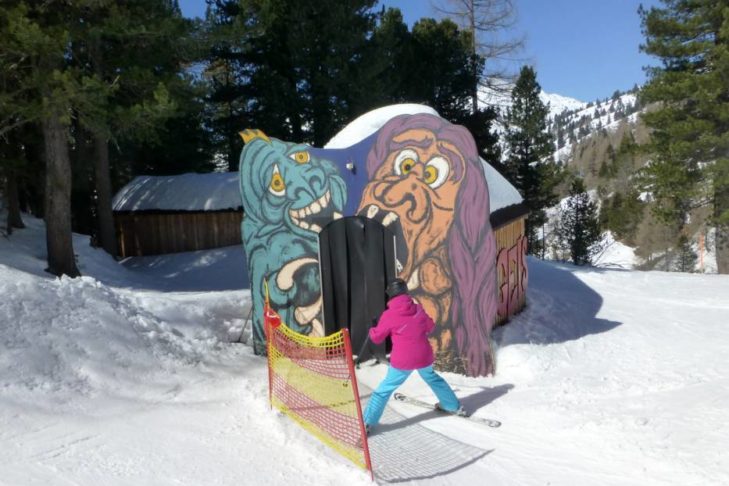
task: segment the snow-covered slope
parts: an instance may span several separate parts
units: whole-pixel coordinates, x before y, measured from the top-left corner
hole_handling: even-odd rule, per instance
[[[636,94],[629,92],[615,95],[611,98],[573,107],[566,106],[563,110],[557,112],[550,110],[549,128],[555,139],[555,149],[554,160],[566,162],[570,157],[573,147],[579,142],[592,136],[602,130],[610,132],[616,130],[620,124],[625,122],[635,124],[640,113],[640,108]]]
[[[251,300],[246,290],[204,291],[244,268],[213,266],[205,253],[181,256],[176,272],[172,255],[161,270],[151,261],[116,263],[102,252],[89,248],[87,237],[75,236],[75,247],[85,278],[59,280],[44,274],[43,224],[25,215],[29,228],[0,239],[0,432],[0,484],[148,485],[367,485],[369,478],[267,405],[266,363],[245,345],[229,342],[239,334]],[[725,452],[729,426],[729,327],[729,276],[588,269],[529,260],[528,309],[493,334],[497,360],[497,376],[477,379],[445,374],[466,407],[477,415],[501,419],[503,427],[491,429],[401,404],[391,404],[384,423],[370,439],[377,481],[430,485],[700,485],[729,484],[729,458]],[[384,377],[385,367],[369,362],[357,372],[364,391]],[[402,391],[427,400],[433,399],[423,382],[413,376]],[[195,292],[169,291],[178,280],[184,289],[189,267],[197,267]]]
[[[543,103],[549,104],[550,110],[550,116],[552,117],[565,111],[574,111],[584,109],[587,103],[573,98],[554,93],[549,93],[542,91],[540,94],[540,98]]]
[[[541,91],[540,98],[542,102],[549,105],[549,115],[550,119],[566,111],[578,111],[584,109],[588,104],[576,99],[558,94]],[[495,107],[504,115],[506,111],[511,105],[511,92],[512,87],[506,86],[503,90],[497,91],[484,87],[479,88],[479,102],[484,105]],[[499,124],[496,128],[500,128]]]

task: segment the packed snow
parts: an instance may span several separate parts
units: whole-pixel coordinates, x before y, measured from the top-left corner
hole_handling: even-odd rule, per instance
[[[250,293],[235,286],[246,269],[232,265],[217,266],[219,251],[164,256],[166,261],[132,259],[119,263],[88,245],[88,237],[76,234],[73,241],[84,278],[58,279],[47,274],[43,222],[24,215],[28,227],[0,241],[0,484],[149,485],[207,484],[226,485],[370,485],[369,476],[336,454],[267,404],[266,362],[246,344]],[[376,481],[447,485],[703,485],[728,484],[729,388],[729,276],[579,268],[529,259],[528,308],[493,334],[497,363],[496,376],[476,379],[444,373],[467,409],[480,416],[502,420],[502,428],[492,429],[404,404],[390,403],[384,422],[370,439]],[[364,394],[384,376],[385,365],[367,361],[357,373]],[[434,399],[421,381],[412,376],[402,391],[425,400]],[[241,247],[222,249],[242,263]]]

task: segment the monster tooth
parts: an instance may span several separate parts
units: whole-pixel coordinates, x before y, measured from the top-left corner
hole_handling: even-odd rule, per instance
[[[318,225],[317,224],[313,224],[310,226],[310,230],[317,233],[321,232],[322,228]]]
[[[419,273],[419,268],[414,268],[413,272],[407,282],[407,285],[408,289],[412,291],[412,290],[416,289],[420,286]]]
[[[310,206],[308,206],[301,210],[304,214],[304,216],[307,216],[312,214],[312,209],[311,211]]]
[[[342,218],[342,214],[338,212],[334,212],[332,217],[333,217],[334,220],[340,219]]]
[[[312,214],[316,214],[320,212],[322,208],[321,207],[318,201],[316,201],[313,203],[308,207],[306,208],[308,209],[310,208]]]
[[[383,226],[387,226],[398,219],[398,217],[396,213],[390,212],[385,217],[382,222]]]
[[[378,206],[372,205],[368,208],[367,213],[367,217],[371,219],[373,219],[378,212],[379,210]]]
[[[328,206],[331,199],[331,195],[329,191],[328,191],[324,194],[325,200],[325,204],[323,204],[324,207]]]
[[[329,191],[319,198],[319,204],[323,207],[321,208],[325,208],[328,206],[329,200]]]
[[[310,228],[309,224],[308,223],[304,221],[300,221],[297,225],[303,229],[309,230]]]

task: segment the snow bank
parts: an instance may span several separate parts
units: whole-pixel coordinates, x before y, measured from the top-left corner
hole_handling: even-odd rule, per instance
[[[593,259],[593,265],[597,267],[612,268],[631,269],[640,264],[640,260],[635,254],[635,249],[628,246],[616,240],[611,231],[605,231],[602,236],[601,246],[602,250]]]
[[[209,266],[209,254],[178,255],[178,276],[170,277],[167,273],[175,264],[165,261],[162,269],[153,260],[128,261],[123,266],[101,251],[88,247],[88,237],[74,234],[74,245],[84,277],[57,279],[45,273],[44,228],[41,221],[25,215],[26,228],[0,240],[0,407],[0,484],[155,485],[202,484],[238,485],[339,484],[344,476],[351,485],[371,484],[365,474],[353,468],[295,424],[270,411],[267,401],[266,363],[247,346],[230,342],[239,338],[251,304],[248,290],[181,292],[166,291],[174,280],[185,280],[187,267],[197,267],[200,287],[220,279],[231,281],[243,268]]]
[[[206,302],[210,294],[198,296],[171,295],[161,298],[156,294],[149,295],[138,291],[141,281],[146,280],[148,285],[164,288],[167,283],[161,276],[145,277],[118,264],[104,252],[88,247],[88,238],[75,235],[75,249],[81,255],[79,267],[83,273],[94,275],[75,279],[53,278],[44,272],[45,263],[43,223],[39,220],[24,216],[28,229],[17,231],[8,241],[0,243],[0,294],[9,298],[0,300],[0,383],[6,394],[28,397],[38,392],[56,394],[62,402],[70,395],[96,396],[100,394],[137,396],[153,384],[167,382],[179,366],[197,366],[204,363],[225,342],[230,340],[230,327],[242,327],[242,319],[237,319],[250,299],[244,290],[220,296],[203,311],[199,302]]]

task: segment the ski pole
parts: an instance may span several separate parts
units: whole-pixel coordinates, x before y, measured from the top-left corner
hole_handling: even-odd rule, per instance
[[[357,358],[355,362],[356,367],[359,369],[360,361],[361,363],[362,354],[370,341],[369,330],[369,328],[368,328],[366,337],[362,346],[358,354],[357,353]],[[373,325],[377,325],[376,324],[377,319],[373,319],[372,322]]]
[[[355,361],[356,368],[359,369],[360,364],[362,356],[362,354],[370,340],[369,333],[367,333],[367,335],[361,348],[358,354],[357,353],[357,358]]]

